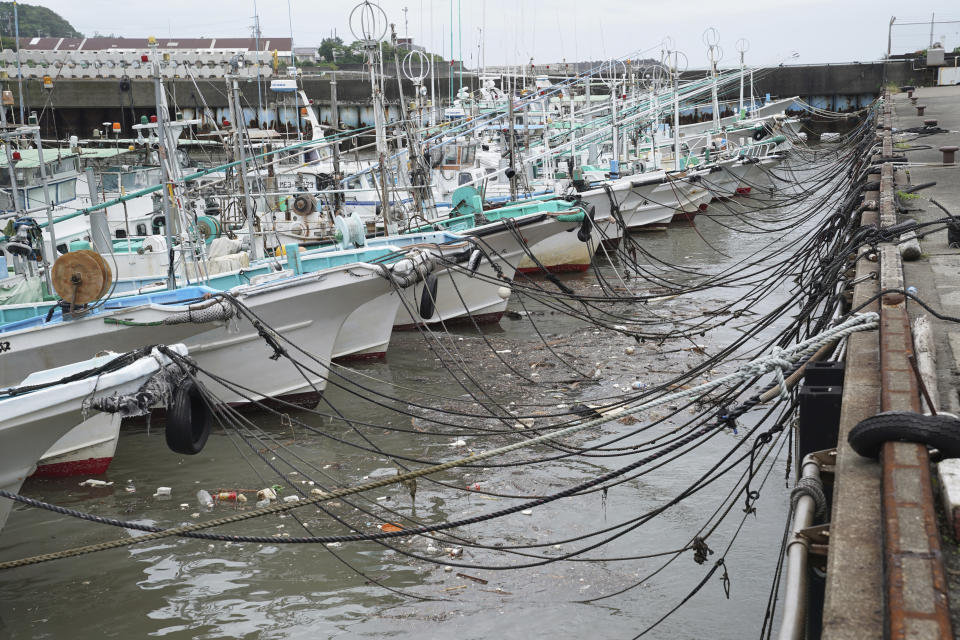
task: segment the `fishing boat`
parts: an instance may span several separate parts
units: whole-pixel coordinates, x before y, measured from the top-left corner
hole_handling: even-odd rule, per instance
[[[87,412],[105,409],[119,410],[121,415],[134,415],[140,411],[149,411],[153,403],[146,404],[147,394],[140,393],[140,402],[118,402],[120,398],[137,394],[152,380],[157,384],[170,384],[167,367],[171,366],[171,358],[156,348],[146,351],[142,350],[123,355],[112,353],[54,368],[35,372],[20,382],[15,389],[0,390],[0,474],[0,488],[13,493],[19,492],[24,481],[33,471],[41,457],[69,432],[82,423]],[[13,502],[3,498],[0,502],[0,530],[6,524]],[[187,353],[184,345],[172,345],[167,349],[182,356]]]
[[[30,317],[0,325],[0,337],[7,346],[0,385],[12,383],[7,378],[19,372],[43,369],[78,360],[108,348],[131,349],[157,342],[184,341],[200,367],[238,382],[238,388],[231,390],[211,382],[211,386],[224,402],[241,404],[254,400],[279,397],[308,404],[317,402],[325,384],[325,374],[340,330],[349,315],[378,296],[394,290],[380,265],[355,262],[336,255],[316,259],[317,269],[307,274],[283,270],[249,276],[249,284],[237,286],[226,292],[254,317],[238,317],[237,309],[223,300],[224,290],[202,285],[111,298],[75,312],[68,306],[36,305],[0,307],[0,314],[34,313]],[[264,329],[257,319],[273,329],[269,334],[279,350],[287,340],[315,358],[314,372],[306,375],[287,362],[275,362],[276,349],[265,345]],[[78,304],[92,303],[100,298],[81,299]],[[240,386],[258,390],[248,394]]]

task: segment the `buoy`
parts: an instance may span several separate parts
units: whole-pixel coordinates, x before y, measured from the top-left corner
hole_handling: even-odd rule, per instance
[[[505,300],[509,298],[512,292],[509,287],[502,286],[498,288],[498,294],[501,298]]]

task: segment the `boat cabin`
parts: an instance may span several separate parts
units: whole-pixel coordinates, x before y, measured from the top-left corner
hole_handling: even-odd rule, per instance
[[[72,153],[59,154],[54,150],[47,150],[44,154],[44,162],[47,179],[47,187],[51,206],[69,202],[76,198],[76,184],[79,173],[78,156]],[[38,153],[34,148],[18,151],[20,159],[14,161],[14,168],[20,199],[27,209],[34,209],[46,206]],[[16,209],[13,196],[6,154],[0,154],[0,211],[12,211]]]

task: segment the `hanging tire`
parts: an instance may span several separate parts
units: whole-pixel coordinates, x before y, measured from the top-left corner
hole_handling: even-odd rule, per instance
[[[202,451],[211,431],[210,411],[200,386],[192,380],[188,380],[183,384],[178,386],[167,409],[167,419],[165,431],[167,445],[174,452],[186,455],[194,455]]]
[[[475,274],[480,265],[483,254],[479,249],[474,249],[471,254],[468,260],[467,267],[471,274]]]
[[[419,314],[423,320],[428,320],[435,314],[435,304],[438,287],[438,282],[436,276],[432,273],[428,273],[424,281],[424,287],[421,296],[419,307]]]
[[[938,449],[944,458],[960,458],[960,420],[950,415],[943,414],[928,416],[906,411],[889,411],[867,418],[856,425],[848,435],[848,442],[859,455],[872,458],[878,458],[884,442],[895,441],[914,442]]]
[[[752,137],[754,141],[758,141],[762,140],[766,136],[768,132],[766,128],[762,126],[762,128],[757,130],[753,133]]]
[[[589,214],[585,214],[577,233],[578,240],[585,243],[590,239],[593,226],[593,222]]]

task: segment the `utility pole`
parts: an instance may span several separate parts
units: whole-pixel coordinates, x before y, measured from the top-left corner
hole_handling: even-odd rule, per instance
[[[892,28],[894,25],[896,18],[895,16],[891,16],[888,28],[888,43],[887,54],[884,62],[882,84],[886,86],[887,74],[887,69],[892,53]]]

